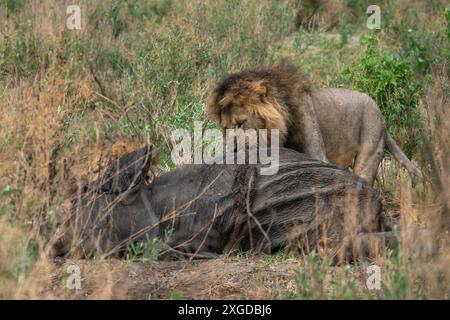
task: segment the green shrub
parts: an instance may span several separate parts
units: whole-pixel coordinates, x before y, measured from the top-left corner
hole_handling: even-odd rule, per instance
[[[3,80],[9,77],[19,76],[17,77],[34,75],[39,69],[49,58],[47,53],[43,53],[42,47],[43,39],[32,33],[29,25],[22,23],[17,25],[17,31],[7,33],[0,41],[0,79]]]
[[[11,211],[13,211],[15,208],[14,200],[13,195],[13,190],[11,186],[7,185],[0,194],[0,218],[2,217],[4,213]]]
[[[169,242],[173,232],[173,229],[169,228],[164,230],[164,234],[162,238],[157,237],[152,239],[148,239],[148,237],[146,241],[137,241],[128,245],[127,250],[126,259],[130,261],[152,262],[156,261],[163,250],[167,247],[166,243]]]
[[[163,16],[165,16],[172,6],[173,0],[161,0],[157,1],[153,0],[144,0],[138,1],[132,0],[134,1],[127,1],[129,14],[133,17],[137,17],[142,20],[146,19],[153,16],[157,16],[159,19],[156,21],[160,22]]]
[[[342,23],[339,30],[340,34],[340,46],[341,48],[347,45],[349,36],[350,35],[352,31],[352,27],[350,24],[346,23]]]
[[[344,76],[353,83],[355,89],[368,94],[376,101],[381,111],[385,118],[389,132],[394,135],[401,144],[406,153],[410,156],[417,149],[419,138],[418,124],[420,119],[419,108],[420,103],[419,99],[421,92],[421,85],[415,78],[410,61],[406,59],[389,52],[385,52],[378,49],[376,36],[371,35],[362,40],[366,45],[365,53],[363,57],[356,66],[346,66],[344,69]]]
[[[444,14],[446,21],[447,25],[446,26],[446,37],[450,42],[450,8],[445,8]]]
[[[449,59],[450,15],[450,8],[443,8],[437,0],[433,5],[433,1],[429,1],[426,7],[428,12],[432,12],[436,17],[432,24],[427,28],[423,28],[423,23],[419,24],[421,14],[423,14],[421,9],[411,6],[404,12],[400,21],[392,17],[392,13],[387,13],[386,23],[388,36],[386,39],[391,45],[396,46],[401,45],[402,50],[402,54],[405,58],[409,58],[416,73],[420,78],[425,75],[434,67],[439,66]],[[444,19],[440,19],[442,14]]]
[[[329,256],[321,257],[314,251],[304,257],[298,270],[296,279],[297,289],[297,293],[288,292],[281,297],[284,299],[292,299],[297,298],[302,300],[331,299],[354,299],[358,297],[358,290],[357,279],[351,274],[352,266],[348,263],[338,270],[334,268],[332,259]]]
[[[0,10],[5,10],[6,8],[8,18],[11,13],[15,13],[17,12],[25,5],[26,1],[27,0],[0,0]]]

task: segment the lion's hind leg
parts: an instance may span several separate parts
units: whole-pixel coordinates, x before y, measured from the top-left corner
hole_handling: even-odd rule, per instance
[[[372,186],[376,177],[379,165],[384,155],[385,140],[382,135],[379,140],[368,143],[363,143],[360,151],[358,152],[353,170],[354,173],[366,181],[370,185]]]

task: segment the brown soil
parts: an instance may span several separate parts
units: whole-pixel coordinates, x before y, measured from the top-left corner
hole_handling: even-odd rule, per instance
[[[208,299],[267,299],[280,298],[284,293],[296,291],[296,272],[300,263],[294,259],[286,259],[280,262],[269,261],[263,258],[253,257],[251,259],[245,258],[224,258],[213,260],[187,261],[167,261],[147,263],[139,262],[128,262],[113,260],[101,262],[74,261],[81,269],[81,290],[67,290],[65,272],[68,262],[61,265],[53,278],[52,295],[72,299]]]

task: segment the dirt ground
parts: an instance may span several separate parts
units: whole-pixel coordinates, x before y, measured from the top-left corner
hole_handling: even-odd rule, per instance
[[[297,281],[299,273],[305,272],[301,267],[301,260],[294,258],[282,259],[278,260],[276,256],[229,257],[212,260],[184,261],[134,262],[129,261],[111,260],[99,262],[85,261],[66,261],[59,264],[52,276],[52,288],[48,289],[47,293],[54,297],[66,299],[137,299],[141,300],[156,299],[276,299],[297,298],[296,293],[299,287]],[[74,264],[79,267],[81,278],[81,286],[79,290],[73,289],[68,289],[67,284],[70,274],[68,267]],[[353,268],[351,277],[361,284],[365,283],[358,268]],[[330,280],[333,276],[333,272],[338,271],[339,267],[331,267],[326,275]]]
[[[129,292],[131,297],[140,299],[164,297],[196,299],[266,299],[281,294],[283,290],[295,290],[295,271],[298,263],[291,261],[273,266],[256,261],[243,260],[212,260],[191,263],[181,262],[170,262],[160,263],[152,267],[136,266],[129,272],[129,278],[133,284]]]
[[[274,263],[266,258],[256,258],[226,258],[211,260],[187,261],[165,261],[148,263],[140,262],[127,262],[115,260],[95,263],[84,261],[66,261],[58,266],[54,274],[51,289],[53,295],[71,299],[172,299],[267,299],[280,298],[288,292],[296,292],[296,273],[300,263],[294,259]],[[73,264],[79,267],[81,276],[81,288],[72,290],[67,288],[68,275],[68,266]]]

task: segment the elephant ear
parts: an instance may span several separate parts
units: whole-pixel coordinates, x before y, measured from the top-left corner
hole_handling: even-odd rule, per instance
[[[111,163],[106,172],[94,185],[97,192],[112,194],[117,194],[133,188],[141,184],[145,181],[148,172],[151,164],[152,145],[146,145],[146,146],[124,155]]]

